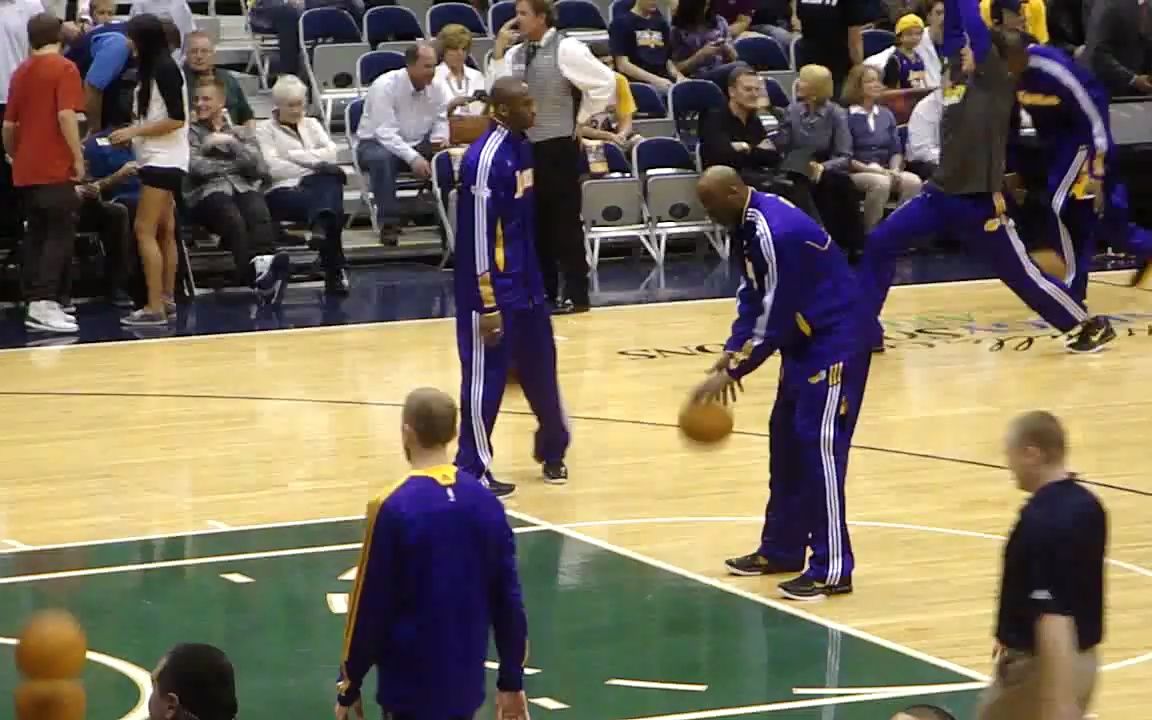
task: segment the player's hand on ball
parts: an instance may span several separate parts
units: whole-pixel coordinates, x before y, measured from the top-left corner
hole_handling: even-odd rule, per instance
[[[710,376],[696,387],[690,396],[692,403],[717,402],[727,404],[736,400],[738,392],[743,390],[741,383],[733,378],[726,372],[716,372]]]
[[[496,698],[496,720],[530,720],[525,692],[498,692]]]
[[[730,367],[735,354],[729,351],[724,351],[716,361],[709,369],[709,374],[721,373],[725,373]]]
[[[479,329],[481,337],[485,345],[490,347],[498,344],[502,339],[503,334],[502,319],[500,312],[494,312],[481,314],[479,320]]]

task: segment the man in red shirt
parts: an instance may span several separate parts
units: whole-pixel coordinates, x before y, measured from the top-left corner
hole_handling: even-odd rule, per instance
[[[74,184],[84,178],[85,166],[76,112],[84,108],[85,101],[79,73],[73,63],[60,55],[60,20],[48,13],[41,13],[28,20],[30,57],[18,67],[11,80],[7,109],[3,123],[3,143],[12,158],[13,183],[23,192],[27,223],[23,251],[26,297],[28,304],[26,326],[31,329],[67,333],[78,331],[75,319],[64,312],[59,303],[59,289],[72,257],[79,200]]]

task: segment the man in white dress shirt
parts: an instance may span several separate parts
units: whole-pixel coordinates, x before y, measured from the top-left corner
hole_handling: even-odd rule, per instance
[[[396,175],[403,170],[411,170],[418,178],[431,178],[430,156],[447,144],[449,133],[446,112],[447,100],[441,87],[433,83],[437,60],[434,48],[426,43],[416,43],[405,52],[406,68],[386,73],[375,80],[368,90],[357,134],[356,156],[360,168],[368,174],[376,205],[376,212],[381,242],[388,245],[396,245],[401,218],[396,197]]]

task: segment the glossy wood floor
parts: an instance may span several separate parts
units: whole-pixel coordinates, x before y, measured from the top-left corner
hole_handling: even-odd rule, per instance
[[[0,416],[6,419],[0,442],[0,537],[9,547],[205,529],[212,523],[247,524],[355,514],[375,491],[404,471],[398,440],[398,402],[416,385],[456,388],[458,377],[453,325],[449,320],[0,352]],[[1152,294],[1095,282],[1090,289],[1094,311],[1120,315],[1119,338],[1104,354],[1069,357],[999,283],[982,282],[895,289],[886,310],[891,349],[875,360],[853,459],[848,495],[858,561],[855,595],[807,607],[819,615],[986,673],[1001,544],[990,536],[1006,533],[1023,498],[999,464],[1002,429],[1013,413],[1032,408],[1049,408],[1065,418],[1073,437],[1073,465],[1089,479],[1125,489],[1097,488],[1112,516],[1112,557],[1152,569],[1152,462],[1148,457]],[[557,320],[563,393],[574,425],[570,485],[560,488],[543,485],[529,456],[532,422],[522,399],[512,392],[495,438],[500,474],[522,486],[508,506],[553,523],[663,518],[667,521],[585,526],[586,534],[709,576],[722,577],[720,560],[755,548],[767,484],[767,421],[775,384],[775,360],[750,379],[737,411],[738,434],[719,450],[686,447],[672,426],[686,390],[701,377],[727,330],[733,303],[727,300],[603,310]],[[1104,662],[1119,663],[1152,652],[1152,571],[1112,566],[1109,579],[1110,616]],[[1152,700],[1151,663],[1138,663],[1108,671],[1096,706],[1101,717],[1128,720],[1145,716]],[[771,596],[775,579],[732,579],[739,587]]]

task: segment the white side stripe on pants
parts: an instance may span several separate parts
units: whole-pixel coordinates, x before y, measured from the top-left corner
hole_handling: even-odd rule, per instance
[[[1076,256],[1070,233],[1061,216],[1061,212],[1066,204],[1068,195],[1072,186],[1080,174],[1087,156],[1088,150],[1086,146],[1080,146],[1069,168],[1052,197],[1051,206],[1060,237],[1062,253],[1066,264],[1066,271],[1064,279],[1065,284],[1070,285],[1075,277],[1077,271]]]
[[[1014,223],[1009,218],[1003,218],[1003,226],[1019,262],[1033,282],[1062,306],[1079,324],[1088,318],[1088,313],[1073,300],[1071,296],[1047,279],[1028,255],[1023,243],[1016,230]]]
[[[471,312],[472,345],[471,380],[470,387],[471,415],[470,420],[477,452],[487,471],[492,460],[492,453],[483,416],[483,398],[486,349],[479,328],[479,313]]]
[[[835,453],[835,432],[839,406],[843,371],[843,365],[840,365],[835,384],[832,384],[834,366],[828,370],[829,383],[821,427],[821,457],[824,477],[828,533],[828,576],[825,581],[830,585],[840,582],[843,565],[841,541],[840,490]]]

